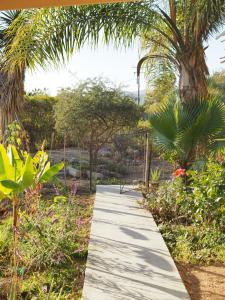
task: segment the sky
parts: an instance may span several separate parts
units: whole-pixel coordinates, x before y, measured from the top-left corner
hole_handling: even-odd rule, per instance
[[[46,88],[50,95],[54,96],[60,88],[71,87],[75,86],[81,80],[101,76],[105,77],[117,85],[122,85],[124,90],[133,92],[137,92],[136,74],[135,73],[137,63],[140,57],[140,50],[139,43],[136,41],[133,46],[127,49],[123,47],[116,49],[111,45],[106,47],[101,45],[95,49],[91,49],[90,45],[85,45],[80,51],[75,53],[67,64],[57,69],[52,67],[47,70],[38,69],[31,72],[29,70],[26,74],[25,87],[26,91],[31,91],[35,89],[42,89]],[[220,57],[225,56],[225,42],[223,43],[215,38],[211,38],[208,44],[209,46],[206,52],[207,63],[211,74],[216,71],[219,71],[225,68],[225,64],[220,64]],[[146,79],[142,73],[141,84],[141,90],[144,90],[146,86]]]

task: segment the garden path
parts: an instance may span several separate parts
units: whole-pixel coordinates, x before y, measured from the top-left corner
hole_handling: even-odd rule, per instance
[[[87,264],[83,294],[83,300],[175,300],[183,300],[190,299],[173,260],[157,227],[151,214],[140,207],[137,201],[142,199],[140,192],[130,191],[120,195],[120,187],[111,185],[103,186],[97,186],[96,197],[92,224]]]

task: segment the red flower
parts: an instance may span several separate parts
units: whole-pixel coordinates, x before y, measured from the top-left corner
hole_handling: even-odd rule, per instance
[[[185,176],[186,174],[186,170],[182,168],[177,169],[174,173],[175,178],[176,177]]]

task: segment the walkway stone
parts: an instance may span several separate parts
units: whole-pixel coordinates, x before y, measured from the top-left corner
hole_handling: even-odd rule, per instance
[[[85,280],[83,292],[83,300],[169,300],[183,300],[190,299],[178,272],[174,262],[156,225],[152,216],[138,205],[137,200],[142,199],[139,192],[131,191],[120,195],[120,186],[97,186],[97,188],[91,232]]]

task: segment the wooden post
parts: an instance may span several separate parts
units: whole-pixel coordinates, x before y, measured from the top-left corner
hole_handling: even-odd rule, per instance
[[[66,178],[67,180],[66,175],[66,135],[64,135],[64,175],[65,187],[66,185]]]
[[[90,179],[89,177],[89,182],[90,188],[89,186],[90,192],[91,194],[92,192],[92,179],[93,167],[93,163],[92,148],[92,143],[90,143],[89,154],[89,168],[90,170],[89,175]]]
[[[53,147],[54,139],[54,132],[52,132],[51,136],[51,140],[50,151],[49,155],[50,159],[51,159]]]
[[[147,139],[146,138],[146,133],[144,136],[144,158],[143,156],[144,160],[144,161],[143,165],[144,163],[143,168],[143,182],[145,185],[145,180],[146,166],[146,143]]]
[[[93,167],[93,131],[91,130],[90,144],[89,147],[89,162],[90,174],[89,172],[90,177],[89,181],[90,187],[90,195],[92,192],[92,183]]]
[[[146,133],[146,148],[145,165],[145,187],[147,191],[149,188],[150,175],[151,163],[151,158],[152,154],[150,141],[149,138],[149,133]]]

